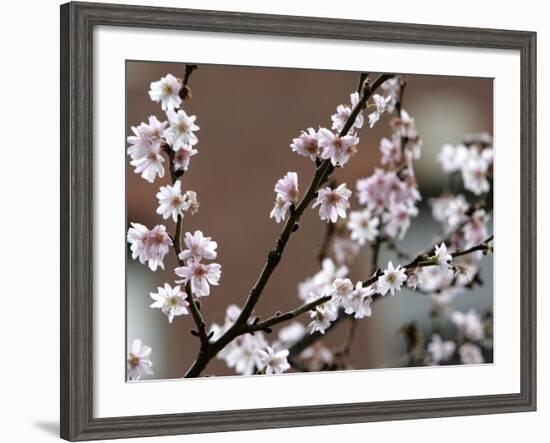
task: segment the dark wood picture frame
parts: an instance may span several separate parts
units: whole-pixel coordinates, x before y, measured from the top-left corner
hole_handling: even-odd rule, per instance
[[[69,3],[61,6],[61,326],[61,437],[71,441],[84,440],[303,426],[480,414],[536,410],[536,33],[530,32],[317,18],[83,3]],[[100,25],[109,26],[224,32],[286,36],[485,48],[519,50],[521,61],[521,294],[521,392],[510,394],[311,406],[250,410],[223,411],[147,416],[93,418],[93,217],[93,102],[93,28]]]

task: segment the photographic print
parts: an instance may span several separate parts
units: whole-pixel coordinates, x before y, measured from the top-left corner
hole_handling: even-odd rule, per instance
[[[493,363],[493,183],[493,78],[482,78],[264,67],[126,61],[127,168],[127,334],[126,377],[129,381],[209,376],[262,375],[330,371]]]

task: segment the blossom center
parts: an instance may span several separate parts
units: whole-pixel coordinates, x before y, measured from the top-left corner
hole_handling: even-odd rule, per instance
[[[132,353],[130,353],[129,357],[128,362],[131,368],[136,368],[139,364],[140,358],[135,355]]]

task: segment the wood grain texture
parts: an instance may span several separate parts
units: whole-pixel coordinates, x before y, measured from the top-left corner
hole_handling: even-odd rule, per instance
[[[315,18],[101,4],[70,3],[61,6],[61,182],[61,246],[61,437],[70,441],[303,426],[510,412],[535,410],[536,406],[536,34],[531,32]],[[93,181],[93,128],[92,79],[93,27],[98,25],[241,33],[310,38],[320,38],[518,50],[521,57],[521,382],[521,392],[517,394],[328,405],[233,411],[226,411],[148,416],[93,418]]]

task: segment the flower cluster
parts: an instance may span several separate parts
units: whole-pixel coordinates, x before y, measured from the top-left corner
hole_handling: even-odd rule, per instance
[[[138,258],[143,265],[147,261],[150,269],[155,272],[158,267],[164,269],[164,257],[169,251],[170,246],[173,244],[171,239],[166,230],[165,225],[156,225],[153,229],[149,230],[146,226],[138,223],[131,223],[132,227],[128,230],[127,239],[130,244],[133,259]]]
[[[476,195],[481,195],[488,192],[490,188],[490,179],[492,178],[493,150],[492,146],[486,144],[488,136],[484,137],[485,142],[479,143],[473,143],[468,146],[461,144],[455,146],[448,144],[443,145],[439,154],[438,159],[444,172],[449,173],[460,172],[465,189]]]
[[[211,237],[205,237],[201,231],[197,230],[192,235],[189,231],[185,233],[184,243],[187,249],[183,250],[177,257],[186,265],[175,268],[174,272],[183,279],[175,281],[178,283],[190,284],[191,291],[197,297],[209,296],[210,292],[210,285],[218,286],[221,275],[221,265],[216,263],[204,264],[202,259],[211,260],[217,258],[217,243],[211,240]]]
[[[179,109],[183,99],[179,96],[182,86],[182,81],[169,74],[158,81],[152,82],[149,94],[152,100],[161,103],[162,110],[166,112],[167,121],[160,121],[154,116],[149,117],[149,123],[142,123],[136,127],[132,127],[133,136],[129,136],[127,140],[130,145],[127,152],[131,159],[130,164],[135,167],[135,172],[140,174],[146,180],[153,183],[157,177],[163,178],[165,173],[164,160],[162,153],[163,149],[168,149],[174,154],[172,160],[175,170],[188,170],[190,157],[199,152],[192,147],[198,143],[198,139],[194,133],[200,129],[195,123],[196,116],[189,116],[183,109]]]
[[[297,204],[299,195],[298,190],[298,176],[296,172],[287,172],[287,174],[282,178],[278,180],[274,188],[276,194],[275,205],[270,214],[270,218],[274,218],[278,224],[286,218],[287,213],[291,206]]]
[[[239,336],[231,342],[221,351],[217,354],[217,358],[224,360],[228,367],[233,368],[237,374],[250,375],[262,373],[267,375],[276,374],[280,374],[288,370],[290,366],[287,359],[289,351],[284,347],[285,343],[274,342],[271,346],[260,331],[253,334],[244,334]],[[215,342],[236,322],[242,310],[237,305],[230,305],[226,311],[225,320],[223,326],[213,323],[210,329],[211,337],[211,341]]]
[[[153,373],[152,367],[153,363],[150,359],[150,355],[152,351],[150,347],[142,344],[141,340],[137,338],[133,340],[130,351],[127,358],[127,376],[129,380],[138,381],[143,374],[152,375]]]

